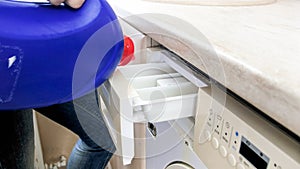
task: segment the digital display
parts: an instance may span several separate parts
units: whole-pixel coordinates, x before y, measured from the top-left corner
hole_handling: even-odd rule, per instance
[[[242,137],[241,145],[240,148],[239,153],[249,161],[252,165],[258,169],[266,169],[269,162],[269,157],[268,157],[263,153],[255,146],[249,141],[244,137]]]

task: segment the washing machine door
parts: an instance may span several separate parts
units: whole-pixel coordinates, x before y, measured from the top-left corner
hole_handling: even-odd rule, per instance
[[[195,169],[195,168],[188,164],[183,162],[175,162],[170,164],[164,169]]]

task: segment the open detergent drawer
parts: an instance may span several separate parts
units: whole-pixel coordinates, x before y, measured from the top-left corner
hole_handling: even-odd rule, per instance
[[[203,87],[207,85],[198,79],[182,65],[177,64],[174,55],[168,52],[156,51],[150,50],[141,63],[137,63],[118,67],[111,78],[104,83],[100,88],[100,95],[112,119],[118,117],[118,127],[120,130],[121,139],[117,141],[116,145],[121,150],[124,165],[130,164],[132,159],[134,156],[134,123],[139,122],[159,122],[172,120],[194,116],[196,111],[197,95],[199,87]]]

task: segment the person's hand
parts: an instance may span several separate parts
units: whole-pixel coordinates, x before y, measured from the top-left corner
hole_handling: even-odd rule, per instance
[[[51,4],[56,5],[56,6],[62,4],[60,3],[64,3],[69,6],[75,9],[77,9],[81,7],[85,0],[49,0]]]

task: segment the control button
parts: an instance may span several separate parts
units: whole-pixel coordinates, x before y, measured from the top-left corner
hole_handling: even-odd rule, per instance
[[[236,164],[236,160],[233,154],[229,154],[228,156],[228,160],[231,166],[235,166]]]
[[[245,168],[242,164],[238,164],[236,168],[237,169],[245,169]]]
[[[225,157],[227,156],[227,151],[225,147],[224,146],[220,146],[220,149],[219,150],[222,156]]]
[[[213,137],[212,142],[212,144],[213,148],[218,149],[219,147],[219,140],[218,142],[217,138]]]

